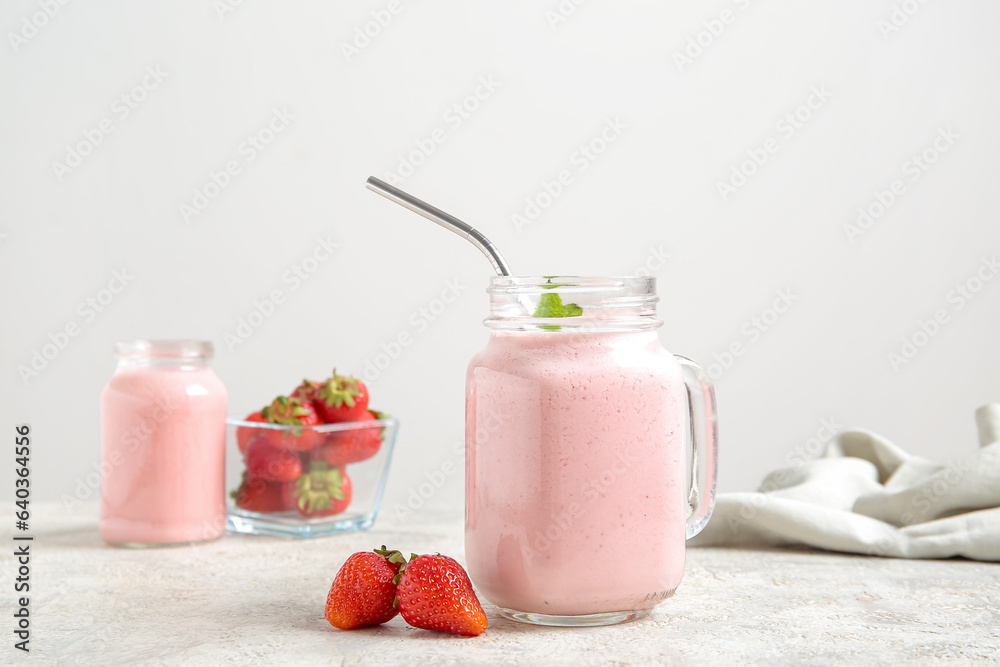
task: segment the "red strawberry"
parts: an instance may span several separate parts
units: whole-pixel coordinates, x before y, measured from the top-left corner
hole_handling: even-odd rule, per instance
[[[295,496],[296,486],[296,482],[294,481],[282,483],[282,503],[285,509],[290,510],[295,510],[297,506],[297,500]],[[303,466],[308,466],[308,463],[304,463]]]
[[[400,565],[405,559],[400,552],[386,550],[384,544],[381,549],[370,552],[361,552],[351,555],[337,573],[326,600],[325,617],[333,626],[343,630],[386,623],[399,613],[395,605],[396,587],[395,581]]]
[[[248,479],[245,473],[239,488],[231,493],[237,507],[250,511],[263,513],[278,512],[291,509],[295,506],[289,502],[290,489],[294,487],[294,482],[276,482],[255,478]]]
[[[322,423],[312,403],[304,403],[298,399],[280,396],[261,412],[269,423],[293,427],[286,429],[267,429],[267,436],[275,446],[300,451],[308,451],[316,444],[322,440],[322,435],[309,427],[318,425]]]
[[[239,426],[236,431],[236,437],[239,450],[243,454],[245,451],[246,447],[250,440],[262,430],[249,426]],[[262,415],[262,411],[257,411],[247,416],[244,421],[251,422],[258,422],[267,423],[267,421]]]
[[[248,477],[263,480],[282,482],[294,481],[301,475],[302,467],[299,456],[295,453],[286,449],[274,446],[268,438],[258,437],[250,442],[247,446],[245,456],[246,469]]]
[[[402,566],[398,581],[397,592],[398,606],[405,621],[415,627],[470,636],[477,636],[486,630],[488,622],[467,574],[458,562],[449,557],[440,555],[413,556],[410,561]]]
[[[355,428],[327,433],[325,441],[314,448],[310,453],[312,460],[324,461],[331,467],[338,467],[351,463],[363,461],[375,455],[378,451],[382,443],[381,436],[381,428],[378,424],[369,427]],[[365,412],[362,417],[358,418],[357,422],[375,421],[376,417],[370,412]]]
[[[308,472],[301,475],[296,482],[294,491],[295,507],[305,517],[319,517],[339,514],[346,510],[352,500],[352,483],[346,472],[339,468],[329,468],[325,463],[312,461]]]
[[[367,388],[363,382],[353,377],[341,376],[334,371],[333,376],[325,381],[319,389],[316,407],[326,423],[336,423],[356,420],[366,413],[369,398]]]
[[[323,383],[305,379],[293,391],[290,395],[291,398],[297,398],[304,404],[308,403],[313,405],[314,409],[318,398],[318,392]]]

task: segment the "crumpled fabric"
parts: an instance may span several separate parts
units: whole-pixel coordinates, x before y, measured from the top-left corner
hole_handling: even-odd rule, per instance
[[[864,429],[841,431],[828,445],[820,458],[769,473],[756,492],[726,493],[719,496],[711,519],[703,531],[689,541],[689,546],[808,546],[832,551],[900,558],[945,558],[957,556],[983,561],[1000,561],[1000,404],[988,404],[975,411],[980,448],[969,447],[967,455],[946,465],[911,455],[880,435]]]

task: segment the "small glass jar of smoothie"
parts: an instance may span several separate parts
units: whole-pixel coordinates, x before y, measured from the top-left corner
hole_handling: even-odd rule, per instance
[[[103,540],[114,545],[134,547],[185,545],[219,538],[226,526],[225,479],[225,457],[227,390],[209,364],[214,352],[210,342],[182,340],[174,341],[134,341],[116,345],[117,368],[101,395],[101,511],[99,529]]]
[[[490,288],[489,342],[468,366],[466,410],[466,556],[469,574],[480,592],[509,618],[530,623],[571,626],[605,625],[633,619],[673,595],[683,576],[686,540],[707,524],[714,503],[717,436],[714,390],[706,374],[690,360],[667,353],[657,336],[655,279],[624,277],[500,277],[492,278]]]

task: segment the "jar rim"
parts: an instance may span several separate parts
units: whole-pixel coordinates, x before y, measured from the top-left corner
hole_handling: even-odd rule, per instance
[[[597,276],[593,275],[577,276],[556,275],[552,276],[498,276],[491,276],[488,292],[492,294],[497,293],[539,293],[557,288],[561,290],[609,292],[630,289],[636,295],[655,294],[656,278],[652,277],[630,275],[608,276]]]
[[[580,331],[634,331],[655,329],[663,323],[656,316],[656,278],[632,275],[628,276],[493,276],[486,291],[490,296],[490,315],[484,322],[490,329],[513,331],[563,331],[569,329]]]
[[[132,341],[118,342],[115,347],[115,356],[121,359],[144,359],[148,358],[167,359],[211,359],[214,355],[214,347],[212,342],[189,339],[165,340],[142,339]]]

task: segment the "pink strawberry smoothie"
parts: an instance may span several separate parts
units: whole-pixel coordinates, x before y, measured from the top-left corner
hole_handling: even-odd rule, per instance
[[[686,431],[686,397],[681,368],[651,331],[616,333],[575,333],[570,331],[493,331],[489,344],[470,363],[467,380],[466,557],[471,578],[489,601],[508,610],[566,616],[647,609],[673,594],[682,577],[685,553]]]
[[[167,544],[197,542],[219,537],[225,528],[225,506],[224,469],[227,392],[222,382],[208,366],[182,367],[147,367],[119,369],[101,394],[102,472],[100,534],[108,542],[119,544]]]

